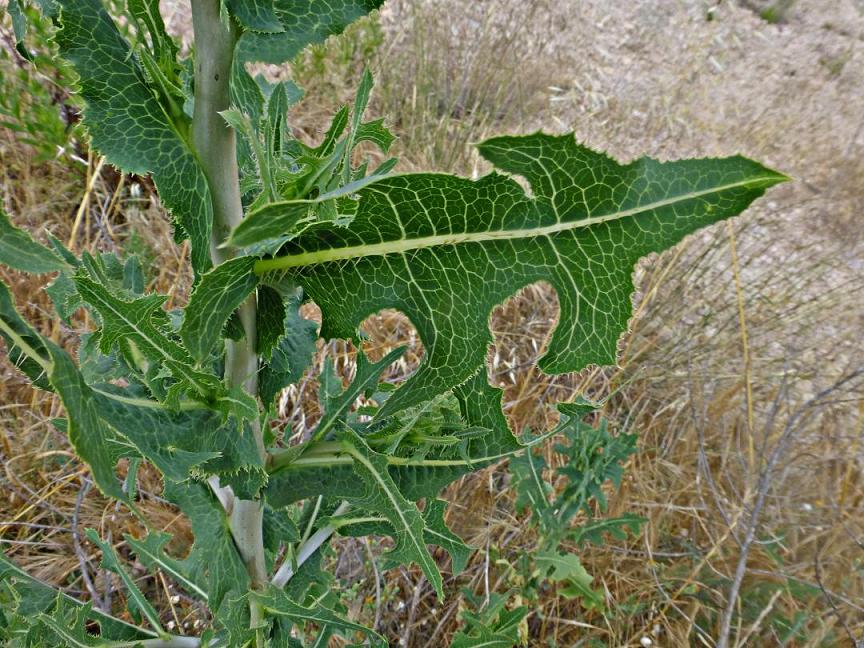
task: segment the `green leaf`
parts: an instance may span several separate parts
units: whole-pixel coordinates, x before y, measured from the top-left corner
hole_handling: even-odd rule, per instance
[[[165,498],[178,506],[191,522],[195,541],[187,557],[181,561],[174,561],[174,565],[181,566],[188,579],[207,592],[208,604],[211,611],[218,610],[223,600],[230,591],[246,592],[249,585],[249,577],[242,560],[234,544],[225,510],[203,484],[189,482],[181,484],[167,481],[165,489]]]
[[[400,347],[389,352],[378,362],[370,363],[361,350],[357,355],[357,366],[354,380],[344,391],[330,395],[325,395],[321,404],[325,412],[312,436],[314,440],[323,440],[334,430],[339,422],[343,420],[350,408],[360,396],[376,387],[384,370],[405,353],[405,347]]]
[[[413,500],[435,497],[442,488],[463,475],[480,469],[496,461],[522,453],[526,447],[518,442],[511,432],[501,409],[502,391],[488,384],[485,367],[453,391],[459,402],[463,420],[475,430],[468,431],[458,445],[441,447],[420,459],[395,465],[391,471],[395,480],[406,497]]]
[[[410,174],[385,177],[357,191],[353,218],[347,226],[336,229],[325,223],[311,225],[284,245],[281,255],[255,264],[265,283],[299,285],[322,309],[324,338],[352,338],[363,319],[384,307],[406,312],[418,331],[427,353],[419,370],[385,405],[384,415],[426,400],[464,382],[482,366],[489,342],[488,318],[492,309],[525,285],[547,280],[559,294],[560,318],[540,367],[551,374],[579,370],[591,363],[614,363],[617,341],[631,315],[632,269],[641,256],[668,248],[699,228],[739,213],[769,187],[787,178],[741,157],[660,163],[645,157],[624,166],[575,142],[573,136],[537,135],[492,138],[479,146],[480,153],[503,172],[522,176],[532,188],[529,196],[513,178],[495,172],[476,181],[438,174]],[[257,227],[251,216],[241,226],[246,232]]]
[[[178,47],[166,30],[159,8],[159,0],[128,0],[129,13],[133,16],[141,32],[146,31],[152,44],[152,49],[156,59],[165,67],[174,65],[178,51]]]
[[[569,533],[568,538],[580,546],[589,543],[599,546],[604,544],[604,537],[606,533],[618,540],[626,540],[629,534],[638,535],[642,527],[648,520],[630,512],[616,518],[594,519],[583,524]]]
[[[100,639],[91,635],[86,629],[89,613],[89,604],[83,607],[71,605],[64,599],[59,599],[55,608],[50,615],[42,613],[35,618],[38,628],[38,634],[43,641],[48,638],[52,639],[51,645],[61,645],[67,648],[80,648],[97,647],[103,643]],[[59,644],[54,642],[59,640]]]
[[[99,0],[57,0],[61,7],[60,28],[56,37],[62,57],[70,61],[79,75],[81,94],[86,103],[84,122],[91,136],[93,146],[122,171],[142,175],[151,174],[163,204],[172,212],[182,233],[190,238],[192,263],[197,273],[204,272],[210,265],[210,234],[212,222],[212,206],[207,181],[188,144],[189,124],[181,109],[159,101],[160,92],[147,84],[145,72]]]
[[[108,384],[94,390],[66,353],[39,335],[16,313],[6,286],[0,283],[0,333],[7,343],[12,360],[42,387],[55,389],[63,402],[69,421],[67,434],[78,455],[90,466],[97,484],[104,493],[122,500],[126,498],[119,486],[115,474],[116,462],[122,457],[142,457],[151,462],[169,479],[182,482],[193,474],[201,476],[216,475],[242,492],[257,492],[267,479],[252,433],[232,416],[223,422],[224,413],[202,408],[172,411],[131,391]]]
[[[513,477],[516,495],[515,508],[517,512],[530,511],[536,519],[540,519],[555,508],[550,504],[549,497],[553,490],[550,484],[545,481],[542,476],[543,470],[547,467],[544,459],[540,456],[536,456],[530,451],[510,460],[509,468]]]
[[[312,622],[322,628],[327,627],[350,632],[359,632],[365,635],[377,646],[383,647],[387,645],[383,637],[370,629],[342,618],[330,610],[321,605],[303,606],[293,601],[282,591],[272,588],[262,593],[254,591],[249,594],[252,601],[263,607],[265,611],[271,615],[286,617],[299,626]]]
[[[597,429],[573,419],[565,428],[570,445],[556,444],[553,450],[564,456],[563,465],[556,471],[568,479],[564,488],[557,497],[554,506],[561,520],[568,521],[581,510],[591,515],[590,499],[595,498],[601,511],[606,511],[607,505],[603,486],[608,480],[618,489],[623,475],[623,465],[636,450],[636,434],[619,434],[614,436],[608,432],[608,420],[602,418]]]
[[[30,379],[34,386],[47,390],[51,389],[48,379],[50,356],[41,336],[20,316],[15,307],[12,296],[4,282],[0,281],[0,336],[4,340],[9,358],[14,366]]]
[[[50,382],[60,397],[66,410],[68,419],[68,437],[77,455],[89,465],[95,482],[103,493],[118,500],[125,501],[126,497],[115,474],[114,468],[118,460],[124,454],[122,445],[118,443],[115,431],[100,417],[97,407],[97,400],[93,391],[85,382],[82,375],[67,354],[50,342],[44,341],[51,358],[49,377]]]
[[[281,63],[291,59],[302,51],[308,45],[322,42],[331,36],[339,34],[350,24],[383,4],[383,0],[311,0],[299,3],[294,0],[253,0],[249,2],[238,0],[229,4],[229,10],[235,9],[234,15],[249,28],[241,37],[236,47],[235,55],[242,61],[256,61],[270,63]],[[235,10],[241,4],[250,6],[239,11]],[[277,33],[274,18],[278,21],[280,29]],[[267,32],[259,28],[263,25],[267,28]]]
[[[453,575],[457,575],[463,570],[472,552],[471,548],[467,545],[447,527],[443,517],[448,503],[444,500],[432,499],[423,511],[423,516],[425,524],[424,537],[426,544],[439,546],[451,555]],[[358,511],[352,511],[351,515],[329,518],[326,523],[338,530],[340,534],[356,537],[371,535],[388,536],[395,536],[393,527],[386,518]]]
[[[73,279],[82,298],[96,310],[102,319],[102,328],[100,334],[100,347],[103,353],[109,353],[116,343],[123,349],[131,343],[147,359],[166,369],[183,387],[189,389],[201,399],[209,400],[224,391],[218,378],[195,368],[191,357],[187,350],[169,335],[170,326],[167,314],[161,308],[167,297],[156,294],[152,294],[129,301],[112,294],[101,284],[80,273]]]
[[[273,349],[279,341],[286,333],[285,319],[286,315],[286,306],[280,293],[267,286],[262,286],[257,292],[256,330],[257,334],[257,346],[256,350],[261,360],[266,363],[270,361]],[[303,301],[297,298],[298,302]]]
[[[68,324],[73,313],[84,304],[83,303],[78,293],[71,275],[69,272],[62,272],[44,289],[51,300],[57,314],[62,320]]]
[[[143,294],[145,289],[146,279],[140,261],[137,256],[133,255],[127,258],[124,264],[122,285],[123,289],[133,294],[138,295]]]
[[[115,430],[119,443],[134,447],[138,454],[152,463],[169,480],[180,482],[192,477],[203,478],[213,475],[219,476],[222,483],[235,486],[238,493],[253,494],[266,482],[267,477],[251,431],[232,417],[222,422],[222,415],[217,411],[201,408],[172,411],[151,400],[134,397],[110,385],[104,385],[93,397],[98,414],[104,422]]]
[[[593,578],[585,569],[576,555],[571,553],[561,553],[557,551],[541,551],[535,553],[533,557],[541,575],[545,578],[565,583],[566,587],[560,592],[565,596],[572,598],[581,597],[583,605],[586,609],[592,609],[603,610],[605,606],[603,592],[592,589],[591,585]]]
[[[423,514],[426,525],[424,536],[428,543],[440,546],[450,554],[452,562],[452,572],[456,576],[463,571],[473,550],[448,528],[444,520],[444,514],[448,503],[443,500],[435,499],[428,502]]]
[[[14,269],[37,274],[70,269],[65,261],[52,251],[33,240],[29,233],[14,226],[5,212],[0,208],[0,262]]]
[[[465,597],[477,612],[465,610],[460,614],[466,626],[453,637],[450,648],[510,648],[522,643],[520,636],[520,626],[528,612],[528,607],[520,606],[510,610],[506,610],[507,596],[494,592],[490,594],[488,601],[484,606],[483,597],[474,596],[468,589],[464,590]]]
[[[26,48],[22,45],[26,34],[26,29],[27,19],[24,8],[21,3],[21,0],[9,0],[7,8],[8,12],[11,18],[16,45],[19,52],[24,51],[25,58],[30,59],[31,57],[27,55]]]
[[[394,538],[396,545],[392,551],[388,553],[388,557],[401,563],[415,562],[419,565],[436,592],[440,600],[444,598],[441,575],[432,557],[427,548],[424,536],[425,522],[421,513],[414,504],[404,497],[388,472],[387,457],[372,451],[362,438],[349,431],[344,438],[343,445],[345,452],[355,460],[354,469],[365,486],[363,492],[355,492],[353,496],[347,499],[363,508],[377,512],[384,516],[394,528]]]
[[[270,347],[269,358],[266,349],[259,350],[266,362],[261,368],[259,374],[259,395],[263,403],[267,405],[271,404],[276,395],[286,386],[298,382],[311,364],[316,348],[318,324],[313,321],[303,318],[299,311],[302,301],[302,292],[295,292],[286,296],[284,304],[281,297],[271,289],[263,287],[259,294],[259,306],[263,295],[267,292],[271,293],[270,300],[275,293],[282,308],[282,316],[280,320],[279,335],[274,346]],[[271,312],[279,313],[279,309],[270,301]],[[259,344],[263,340],[259,334]],[[269,339],[273,339],[274,335],[269,335]]]
[[[202,275],[198,284],[191,296],[184,315],[184,320],[180,330],[181,337],[186,348],[197,362],[202,362],[217,349],[226,323],[231,315],[245,300],[258,284],[258,279],[253,270],[254,260],[247,257],[239,257],[225,262]]]
[[[147,399],[139,399],[125,395],[115,387],[106,384],[103,392],[91,392],[90,397],[96,413],[104,425],[112,428],[115,448],[133,446],[138,455],[152,463],[167,478],[176,481],[189,479],[196,467],[219,456],[222,448],[221,437],[225,435],[219,426],[219,417],[217,413],[206,409],[177,412],[172,412]]]
[[[108,542],[103,542],[94,529],[86,528],[85,533],[89,541],[98,546],[102,553],[101,566],[117,574],[123,583],[128,593],[127,606],[133,615],[139,613],[143,615],[154,630],[161,635],[165,634],[160,622],[158,614],[126,571],[121,564],[112,546]]]
[[[457,438],[457,442],[418,447],[410,443],[400,445],[397,453],[386,455],[390,474],[402,494],[409,500],[416,501],[422,498],[434,498],[444,486],[463,475],[524,451],[528,446],[521,445],[510,432],[500,408],[501,391],[488,386],[485,370],[457,390],[464,421],[471,426],[445,435]],[[324,493],[331,497],[346,498],[355,492],[354,461],[335,443],[317,442],[280,451],[274,459],[266,492],[267,499],[275,506],[284,506],[300,499]],[[390,433],[379,438],[376,432],[366,431],[366,442],[384,450],[390,443]],[[535,444],[556,433],[557,429],[531,441]],[[387,430],[390,420],[380,420],[381,429]]]
[[[276,509],[265,505],[263,524],[264,547],[273,552],[278,552],[282,543],[297,542],[301,539],[299,529],[287,509]]]
[[[227,0],[227,6],[229,10],[243,25],[252,30],[260,32],[278,32],[285,31],[275,11],[274,0]]]
[[[377,146],[384,153],[388,152],[392,144],[396,139],[392,132],[384,126],[384,119],[382,118],[360,124],[354,138],[354,144],[366,141],[371,142]],[[380,166],[374,175],[382,175],[390,170],[382,171]]]
[[[168,533],[154,532],[148,534],[142,541],[126,534],[124,537],[126,541],[132,548],[139,560],[151,570],[158,569],[167,575],[176,583],[180,585],[190,594],[195,596],[205,603],[208,599],[207,590],[190,577],[188,566],[183,561],[172,558],[165,553],[165,547],[171,538]]]
[[[65,609],[76,608],[83,610],[87,620],[99,623],[102,639],[123,640],[131,641],[155,637],[153,632],[139,628],[104,613],[80,602],[31,576],[0,553],[0,608],[4,612],[14,608],[19,615],[31,620],[41,614],[52,615],[61,601]],[[14,604],[5,598],[4,588],[17,597]],[[2,637],[2,627],[0,627],[0,637]]]

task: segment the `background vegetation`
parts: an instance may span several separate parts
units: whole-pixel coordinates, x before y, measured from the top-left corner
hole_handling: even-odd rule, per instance
[[[607,401],[604,411],[613,432],[637,434],[638,446],[604,517],[631,512],[648,520],[637,535],[578,550],[603,600],[591,606],[538,579],[519,559],[538,543],[537,533],[517,507],[506,464],[484,470],[449,488],[450,526],[478,549],[460,578],[445,578],[448,598],[440,603],[417,570],[382,568],[379,547],[357,539],[341,539],[331,557],[348,610],[403,646],[443,646],[473,609],[494,614],[495,605],[529,605],[530,615],[513,630],[532,646],[719,645],[847,646],[864,635],[864,493],[861,480],[864,415],[861,332],[864,328],[864,114],[864,6],[851,0],[740,2],[642,0],[633,3],[488,0],[392,0],[381,14],[270,75],[296,78],[308,96],[292,116],[294,131],[316,140],[337,105],[351,98],[364,63],[369,63],[377,80],[372,112],[389,116],[403,170],[436,169],[479,175],[485,171],[470,145],[493,133],[575,130],[584,142],[626,160],[644,153],[663,158],[744,153],[795,177],[730,225],[720,224],[637,269],[637,315],[622,343],[620,366],[549,378],[533,367],[556,322],[556,296],[546,285],[530,286],[501,306],[491,320],[496,342],[489,359],[490,380],[506,389],[508,416],[517,434],[547,426],[556,416],[546,402],[583,395]],[[144,257],[152,285],[184,301],[190,285],[157,198],[147,178],[121,176],[90,152],[77,127],[71,72],[50,62],[43,33],[28,36],[27,59],[14,46],[11,19],[0,13],[0,200],[16,222],[41,236],[48,230],[76,249],[132,250]],[[92,526],[109,539],[137,530],[135,519],[100,497],[52,424],[60,403],[30,389],[5,359],[0,367],[0,543],[29,572],[107,607],[118,594],[82,529]],[[353,372],[353,349],[337,341],[321,347],[316,369],[281,397],[279,431],[286,436],[304,434],[317,420],[317,376],[328,357],[346,378]],[[407,341],[412,351],[395,371],[407,375],[423,354],[412,327],[399,313],[381,312],[366,322],[369,351],[381,353]],[[68,344],[69,329],[48,316],[38,280],[3,269],[23,314],[54,339]],[[159,601],[165,622],[193,634],[201,612],[164,578],[139,582]],[[177,534],[176,512],[159,497],[161,486],[154,473],[142,480],[143,507]],[[171,29],[181,38],[189,32],[186,2],[162,2]]]

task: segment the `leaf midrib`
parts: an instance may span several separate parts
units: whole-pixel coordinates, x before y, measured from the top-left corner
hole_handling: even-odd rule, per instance
[[[176,368],[188,382],[196,388],[200,394],[206,398],[210,396],[210,391],[207,386],[201,383],[191,370],[184,365],[182,361],[172,355],[152,338],[144,329],[118,309],[110,302],[101,297],[96,291],[91,291],[93,298],[97,299],[103,306],[141,337],[145,342],[169,363],[169,367]],[[183,349],[180,346],[175,344],[178,348]],[[144,315],[149,317],[149,314]]]
[[[437,568],[431,561],[422,538],[417,538],[398,500],[393,494],[390,487],[381,476],[372,462],[353,446],[346,445],[346,451],[367,469],[379,486],[397,513],[402,524],[402,528],[410,539],[423,563],[424,571],[434,572]]]
[[[254,270],[257,275],[271,271],[370,256],[380,256],[396,253],[404,253],[423,248],[477,242],[508,240],[552,235],[563,231],[585,228],[606,222],[638,215],[678,203],[738,188],[755,188],[761,185],[769,186],[779,179],[781,174],[764,175],[675,196],[636,207],[574,221],[559,222],[543,227],[445,234],[395,240],[372,244],[320,250],[260,260],[255,263]]]

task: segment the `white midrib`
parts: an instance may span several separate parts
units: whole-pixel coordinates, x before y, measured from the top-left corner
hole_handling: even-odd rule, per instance
[[[772,181],[774,177],[762,176],[716,186],[699,191],[682,194],[629,209],[575,221],[561,222],[536,228],[441,234],[409,239],[400,239],[365,245],[327,249],[261,260],[255,263],[254,270],[258,275],[270,271],[311,265],[347,259],[401,253],[423,248],[477,242],[495,241],[547,236],[564,231],[585,228],[602,223],[638,215],[671,205],[737,188],[758,186]]]

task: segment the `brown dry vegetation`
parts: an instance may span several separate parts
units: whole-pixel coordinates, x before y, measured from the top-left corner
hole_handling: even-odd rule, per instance
[[[536,430],[554,421],[552,403],[582,394],[607,399],[604,413],[616,429],[638,433],[640,450],[629,463],[621,492],[611,497],[610,516],[630,510],[648,519],[640,537],[581,550],[582,560],[607,595],[608,612],[599,614],[547,591],[523,628],[529,646],[638,645],[646,636],[657,646],[742,646],[847,646],[864,637],[864,489],[861,482],[864,409],[861,378],[830,388],[863,366],[864,288],[864,5],[853,0],[752,3],[646,0],[633,3],[488,0],[393,0],[377,22],[368,22],[293,65],[308,96],[291,121],[302,136],[317,138],[337,103],[348,100],[365,57],[376,75],[375,113],[388,115],[405,169],[437,169],[476,174],[486,170],[469,145],[494,132],[567,131],[619,158],[746,154],[791,175],[795,182],[777,189],[730,225],[717,225],[636,269],[636,314],[622,343],[619,366],[546,377],[534,365],[555,325],[556,297],[546,286],[529,286],[499,308],[490,323],[496,342],[490,353],[490,381],[505,388],[507,412],[515,431]],[[116,541],[137,524],[127,513],[97,495],[50,419],[60,414],[59,404],[34,391],[4,362],[0,387],[0,537],[8,554],[34,574],[104,604],[111,589],[92,548],[78,538],[90,526]],[[465,574],[447,581],[448,600],[440,603],[415,569],[380,572],[368,558],[378,551],[358,540],[341,540],[334,561],[342,583],[357,593],[350,611],[403,645],[439,647],[457,626],[462,587],[503,592],[522,583],[508,565],[537,540],[514,512],[503,465],[469,476],[448,490],[451,526],[479,549]],[[138,249],[149,250],[153,287],[184,299],[189,277],[146,180],[119,177],[79,147],[50,162],[37,162],[31,149],[5,130],[0,138],[2,203],[17,223],[70,241],[76,214],[82,219],[72,242],[81,250],[128,245],[134,231]],[[409,321],[389,311],[366,321],[370,347],[382,350],[408,340],[413,354],[393,374],[406,374],[422,353]],[[305,432],[317,417],[314,370],[299,387],[286,390],[280,402],[281,427],[287,436]],[[2,269],[26,315],[63,343],[71,333],[53,321],[37,282]],[[167,618],[191,632],[200,612],[162,580],[144,582]],[[143,507],[155,522],[189,540],[174,511],[159,500],[159,480],[148,474],[142,483]],[[353,358],[344,343],[331,342],[320,350],[349,375]],[[184,30],[184,7],[165,2],[177,32]],[[778,8],[769,21],[758,16],[764,5]]]

